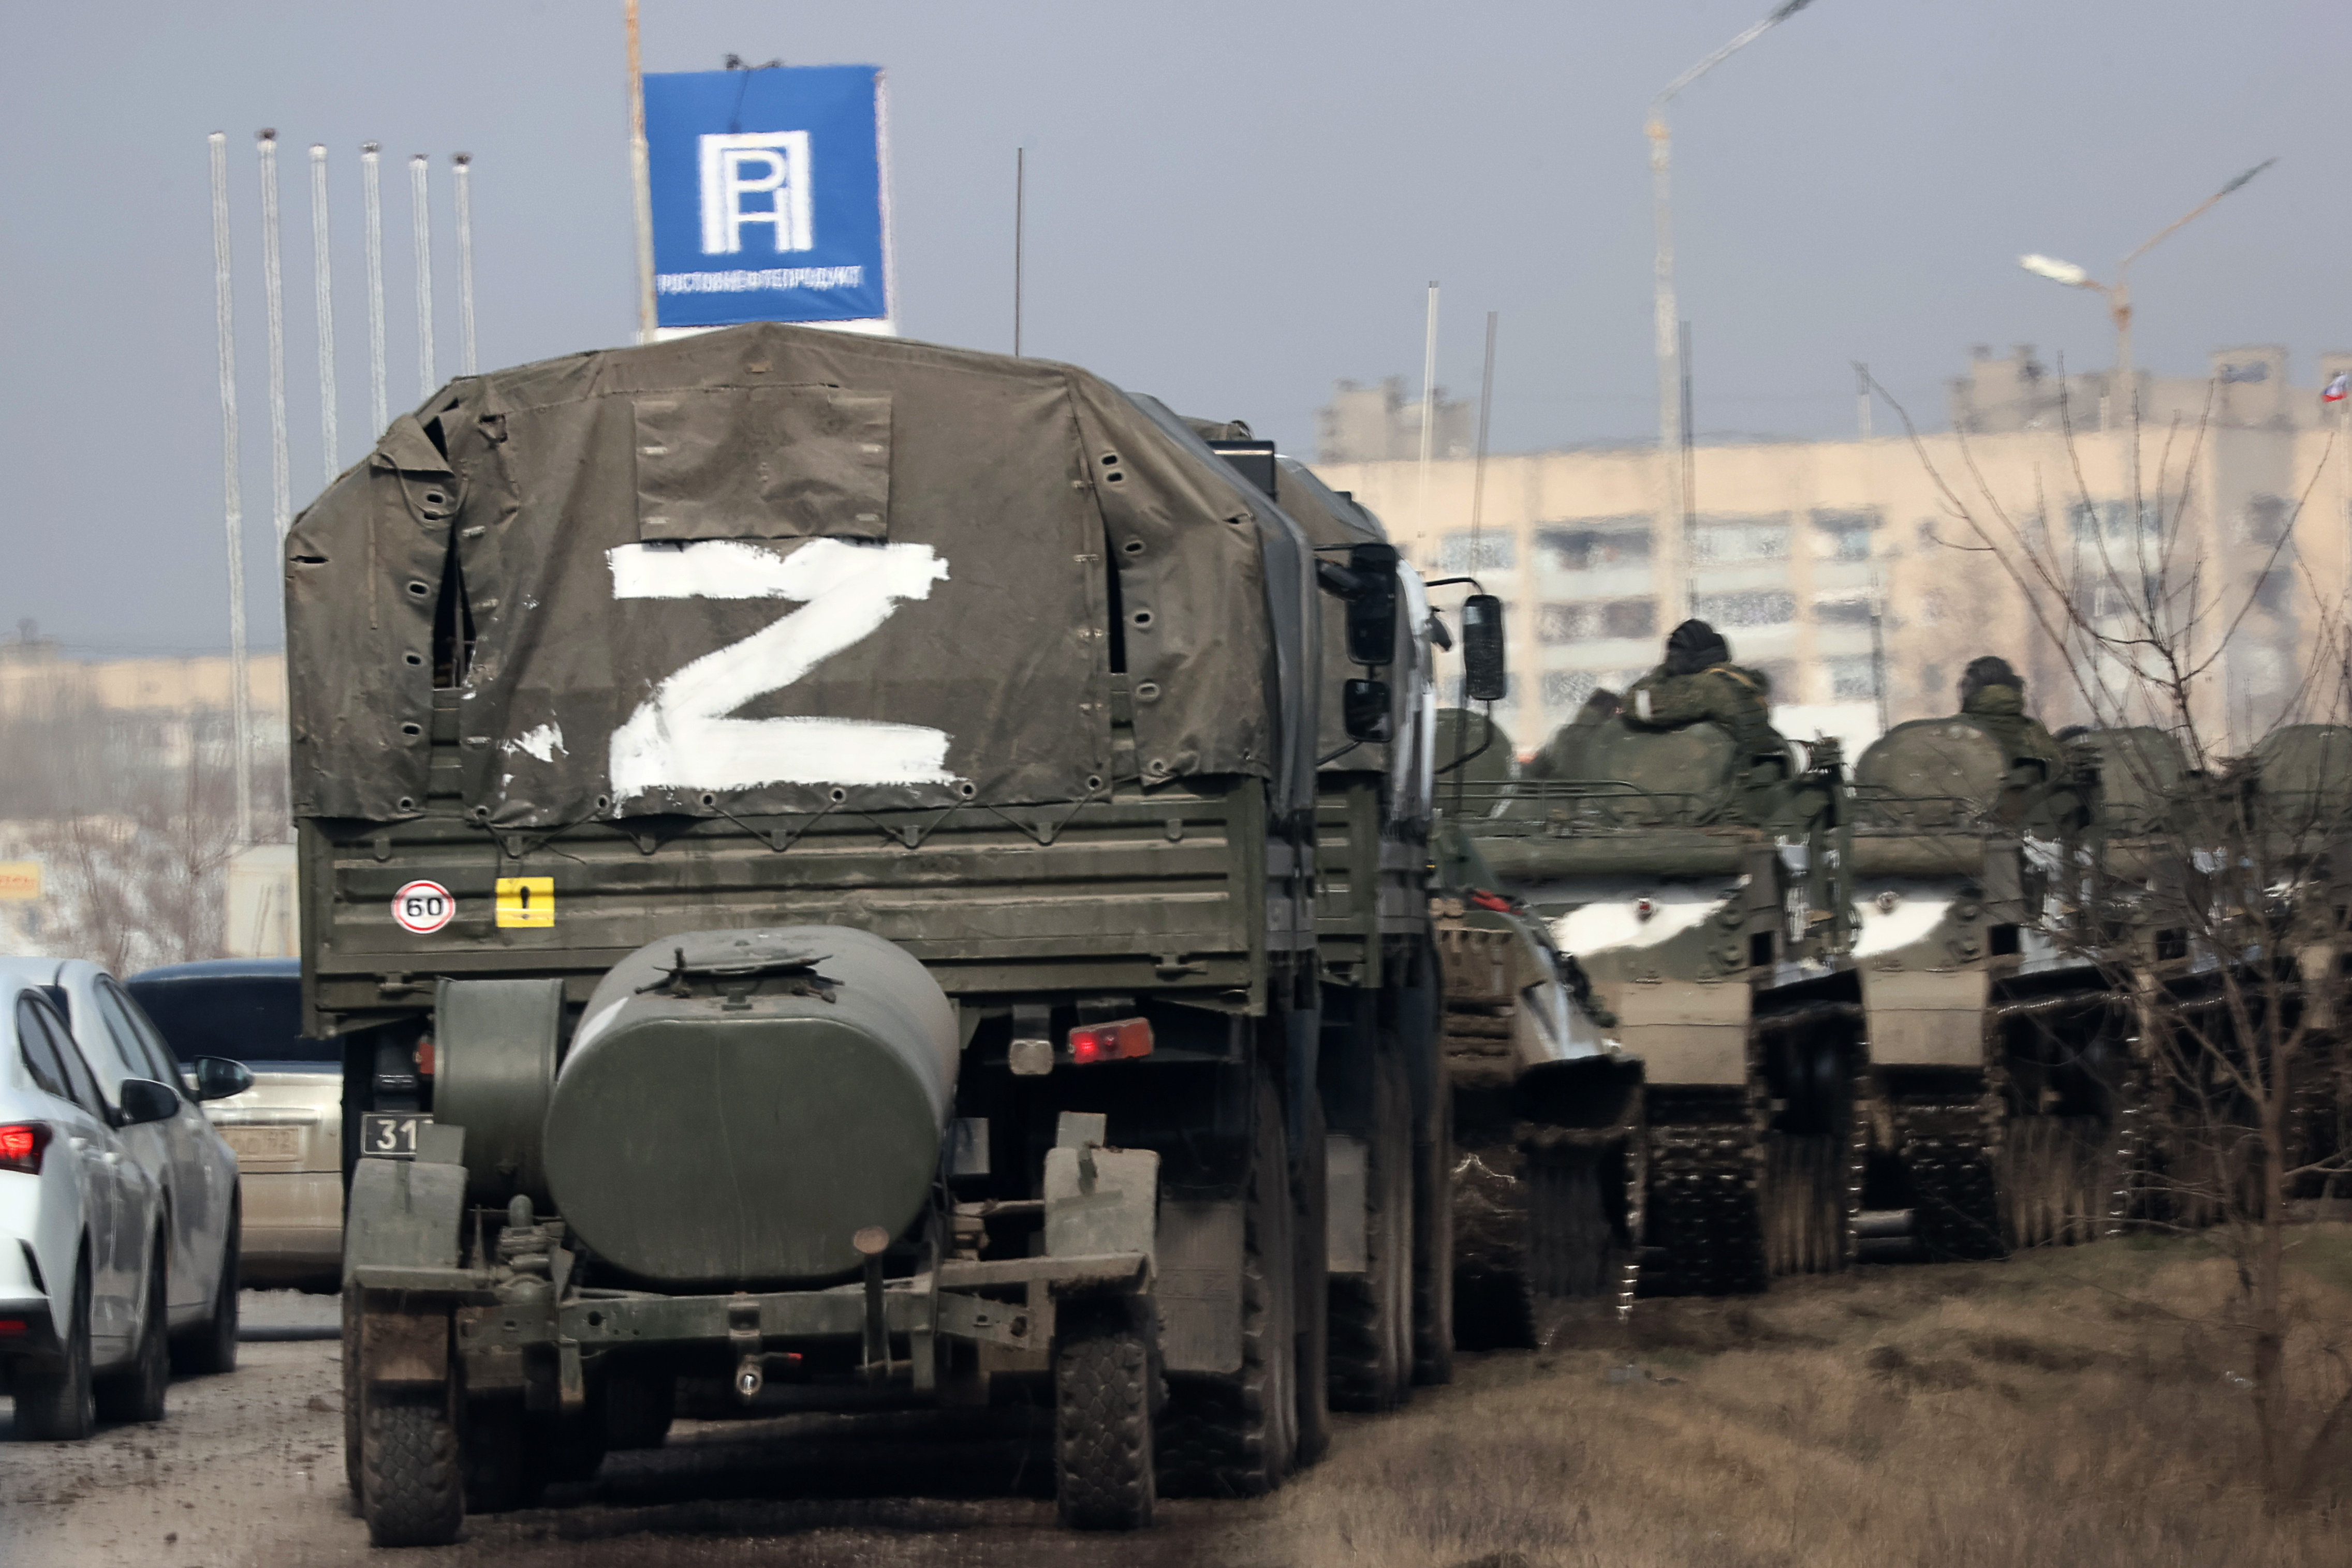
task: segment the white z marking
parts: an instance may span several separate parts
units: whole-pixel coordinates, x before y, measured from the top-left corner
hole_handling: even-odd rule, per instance
[[[950,782],[954,777],[942,767],[950,737],[940,729],[875,720],[830,717],[734,718],[728,716],[764,694],[790,685],[824,660],[875,632],[903,601],[928,599],[932,583],[948,579],[948,566],[928,544],[898,543],[874,546],[819,538],[785,555],[733,539],[697,541],[678,546],[631,544],[607,550],[616,599],[790,599],[805,606],[747,638],[696,660],[668,676],[610,737],[609,775],[616,800],[654,789],[733,789],[778,783],[863,785]]]

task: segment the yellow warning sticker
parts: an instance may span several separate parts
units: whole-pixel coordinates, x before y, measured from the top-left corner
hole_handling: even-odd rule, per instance
[[[555,904],[552,877],[499,878],[495,883],[496,925],[500,927],[551,927],[555,922]]]

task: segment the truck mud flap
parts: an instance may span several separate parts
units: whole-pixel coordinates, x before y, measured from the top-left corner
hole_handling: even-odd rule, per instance
[[[1244,1204],[1238,1200],[1202,1201],[1162,1199],[1157,1231],[1156,1289],[1163,1364],[1167,1371],[1234,1375],[1243,1364],[1243,1308],[1242,1272],[1244,1235]]]

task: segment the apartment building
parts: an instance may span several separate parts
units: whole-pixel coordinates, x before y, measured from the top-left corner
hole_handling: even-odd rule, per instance
[[[1910,438],[1702,444],[1693,452],[1693,511],[1660,521],[1660,456],[1651,445],[1489,456],[1476,528],[1470,527],[1475,459],[1434,461],[1423,511],[1416,461],[1325,461],[1317,471],[1381,515],[1411,559],[1429,575],[1470,575],[1506,601],[1514,679],[1496,714],[1522,752],[1531,751],[1599,685],[1620,689],[1657,662],[1664,632],[1692,613],[1724,631],[1738,660],[1768,673],[1784,729],[1835,734],[1858,747],[1887,723],[1952,711],[1958,673],[1978,653],[2000,653],[2028,674],[2033,703],[2053,727],[2090,716],[2070,659],[2049,632],[2063,593],[2114,619],[2135,595],[2189,591],[2210,601],[2205,624],[2235,628],[2198,691],[2220,733],[2251,734],[2309,697],[2305,678],[2330,645],[2352,579],[2345,402],[2323,403],[2319,388],[2352,365],[2352,353],[2322,356],[2317,385],[2292,387],[2282,347],[2220,350],[2205,382],[2142,377],[2138,454],[2105,379],[2047,373],[2028,347],[2003,360],[1981,353],[1952,390],[1953,429]]]

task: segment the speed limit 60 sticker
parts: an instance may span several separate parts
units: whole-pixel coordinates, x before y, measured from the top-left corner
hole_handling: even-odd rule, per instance
[[[406,931],[420,935],[436,933],[447,925],[456,914],[456,901],[446,888],[436,882],[420,880],[409,883],[399,889],[392,899],[392,913],[396,923]]]

